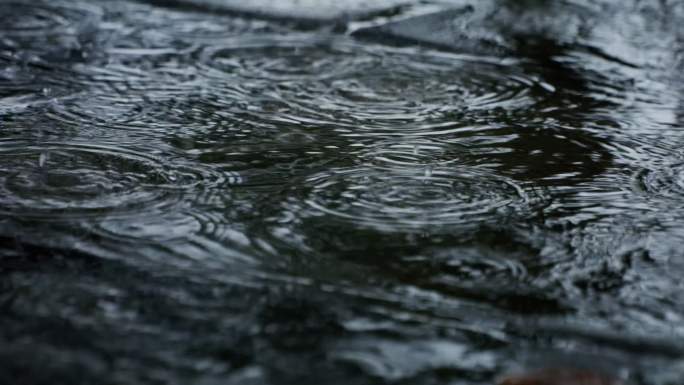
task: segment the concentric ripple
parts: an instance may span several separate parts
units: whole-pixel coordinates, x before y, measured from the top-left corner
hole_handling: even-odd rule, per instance
[[[648,196],[675,198],[681,198],[684,194],[684,162],[678,162],[653,170],[649,169],[645,169],[638,172],[635,177],[635,187],[637,191],[650,195]]]
[[[203,129],[209,116],[224,126],[239,124],[252,126],[257,129],[299,125],[305,128],[329,127],[338,138],[406,136],[428,137],[472,129],[471,125],[487,124],[496,114],[527,110],[551,92],[541,81],[510,64],[477,58],[384,47],[369,47],[345,38],[328,36],[316,38],[247,35],[212,44],[204,42],[194,58],[180,47],[175,54],[140,49],[129,61],[125,52],[110,52],[113,62],[102,66],[76,66],[79,81],[87,91],[76,97],[51,105],[47,115],[64,123],[139,131],[152,129],[162,135],[172,130]]]
[[[388,232],[418,230],[448,228],[471,227],[494,221],[503,221],[509,218],[530,215],[545,204],[545,197],[538,191],[526,188],[509,179],[483,169],[468,167],[451,166],[434,168],[426,166],[423,170],[411,169],[355,167],[335,169],[311,176],[303,183],[311,187],[305,196],[299,198],[305,203],[308,213],[315,216],[326,215],[336,219]]]
[[[11,0],[0,3],[0,114],[11,112],[20,112],[37,105],[44,105],[51,99],[73,94],[77,88],[72,79],[74,75],[69,66],[69,62],[82,61],[92,53],[95,46],[96,26],[102,15],[101,9],[91,4],[57,0],[53,1],[27,1]]]
[[[57,121],[73,126],[96,128],[103,128],[109,131],[113,130],[124,130],[128,131],[143,130],[149,133],[159,129],[169,130],[178,127],[168,122],[164,122],[163,117],[173,108],[176,103],[174,99],[173,91],[169,89],[155,93],[131,95],[126,98],[113,91],[108,94],[99,91],[89,93],[55,103],[50,104],[46,116]]]
[[[38,53],[49,53],[52,59],[65,54],[71,54],[77,51],[82,52],[90,37],[86,32],[93,29],[96,22],[100,19],[102,12],[98,7],[86,3],[62,1],[11,1],[0,3],[0,47],[12,49],[21,49],[25,54],[34,50]]]
[[[515,249],[508,249],[504,251],[480,246],[481,247],[462,247],[438,249],[425,255],[409,256],[401,259],[401,269],[415,269],[422,272],[420,278],[432,283],[448,283],[459,287],[465,284],[483,284],[483,278],[487,278],[486,284],[492,287],[492,280],[496,280],[500,284],[516,281],[521,281],[527,278],[528,273],[523,256]]]
[[[463,114],[477,116],[479,112],[489,116],[494,111],[511,111],[529,108],[553,92],[553,87],[505,61],[445,54],[408,49],[361,45],[356,42],[338,37],[302,38],[288,38],[264,36],[219,46],[207,47],[198,54],[202,74],[215,82],[224,82],[228,79],[238,78],[250,84],[261,82],[265,84],[259,96],[285,105],[280,116],[308,125],[334,125],[339,130],[392,131],[404,134],[413,132],[424,134],[432,129],[442,131],[451,129],[455,122],[463,120]]]
[[[426,167],[445,166],[459,162],[472,152],[469,148],[452,143],[439,141],[426,138],[411,138],[403,140],[397,139],[393,140],[379,141],[368,146],[365,146],[364,151],[360,154],[365,163],[381,167],[387,167],[403,169],[416,169],[416,167]]]
[[[184,190],[219,184],[223,182],[223,176],[219,173],[183,164],[163,163],[154,157],[114,147],[64,143],[50,143],[38,145],[14,142],[3,144],[0,150],[0,158],[6,166],[0,173],[0,205],[5,214],[44,218],[81,217],[95,215],[124,215],[145,210],[161,209],[177,202]]]
[[[361,64],[369,59],[361,57],[354,57],[355,50],[353,45],[337,45],[333,43],[334,37],[329,37],[313,39],[309,37],[305,38],[272,36],[261,36],[243,37],[236,41],[231,41],[222,45],[207,46],[198,54],[199,65],[207,70],[214,70],[213,75],[228,74],[238,75],[243,78],[254,79],[266,79],[276,81],[287,81],[332,78],[351,73],[356,70],[352,67],[345,64]]]

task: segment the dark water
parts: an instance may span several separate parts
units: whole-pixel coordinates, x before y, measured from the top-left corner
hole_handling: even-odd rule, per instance
[[[371,17],[312,26],[282,17],[250,18],[249,12],[220,12],[186,3],[56,0],[0,0],[0,384],[492,384],[505,373],[526,368],[570,365],[605,371],[632,384],[684,384],[684,77],[683,6],[676,1],[498,2],[477,3],[466,20],[447,12],[450,36],[438,24],[408,21],[416,29],[382,34],[364,28],[465,3],[417,2]]]

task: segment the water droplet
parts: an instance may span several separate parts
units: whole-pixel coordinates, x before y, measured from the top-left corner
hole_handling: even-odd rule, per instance
[[[49,156],[49,153],[45,152],[42,152],[39,157],[39,167],[44,167]]]

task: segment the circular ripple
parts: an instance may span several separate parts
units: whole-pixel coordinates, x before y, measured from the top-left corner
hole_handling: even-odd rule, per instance
[[[484,277],[493,278],[498,278],[501,280],[521,280],[527,276],[527,271],[525,266],[520,261],[500,256],[484,256],[476,251],[469,253],[465,253],[460,249],[458,255],[444,262],[445,270],[450,276],[458,278],[460,280],[476,280]]]
[[[225,99],[217,109],[244,99],[244,92],[232,93],[225,88],[219,92],[203,92],[209,85],[203,77],[198,81],[199,68],[190,54],[199,47],[217,41],[223,41],[230,36],[243,36],[251,32],[264,32],[267,23],[181,12],[134,4],[105,4],[109,22],[101,33],[101,60],[72,65],[73,74],[66,78],[85,91],[68,99],[57,100],[49,107],[48,116],[64,122],[85,126],[95,126],[110,129],[143,130],[157,129],[167,131],[182,128],[172,123],[183,118],[186,110],[194,110],[193,101],[185,102],[198,94],[209,95],[223,95]]]
[[[23,143],[4,143],[0,151],[0,159],[5,166],[0,173],[0,206],[5,214],[35,217],[81,217],[95,215],[124,215],[145,210],[161,209],[178,201],[184,190],[220,184],[225,180],[221,174],[210,170],[198,169],[195,165],[176,164],[150,156],[114,147],[61,143],[34,145]]]
[[[219,77],[227,75],[235,75],[245,78],[261,80],[266,79],[273,81],[300,81],[314,79],[329,79],[355,72],[354,68],[344,64],[361,64],[369,59],[361,57],[356,57],[353,46],[347,45],[333,45],[330,37],[318,39],[276,36],[252,36],[233,41],[226,44],[206,47],[198,54],[199,66],[210,72],[207,74]]]
[[[261,37],[224,45],[205,48],[198,56],[203,75],[215,81],[215,87],[240,79],[258,93],[258,98],[246,94],[246,99],[258,104],[265,101],[282,104],[277,117],[309,125],[326,125],[352,133],[360,130],[386,133],[426,135],[453,130],[456,121],[464,122],[464,115],[527,109],[548,95],[553,90],[514,65],[417,50],[361,45],[349,40],[331,37],[314,39],[271,37]]]
[[[40,1],[16,1],[0,2],[0,106],[0,114],[6,112],[17,113],[32,107],[46,104],[51,99],[73,94],[78,86],[72,81],[74,74],[68,63],[82,60],[93,52],[95,29],[101,16],[101,10],[97,7],[88,4],[56,0],[48,2]]]
[[[465,157],[472,152],[467,147],[452,143],[433,140],[425,138],[411,138],[406,140],[393,140],[379,141],[369,146],[364,146],[363,151],[360,155],[366,164],[382,167],[413,169],[417,167],[426,167],[447,166],[455,163],[462,162]]]
[[[137,93],[125,94],[112,93],[108,94],[96,92],[82,95],[57,102],[51,103],[46,114],[49,118],[72,126],[90,129],[96,128],[105,129],[111,133],[111,130],[137,131],[149,135],[153,133],[165,132],[180,128],[165,118],[177,103],[173,94],[161,92],[156,95],[159,99],[154,99]]]
[[[19,49],[25,53],[35,50],[39,53],[50,53],[52,59],[68,54],[81,50],[89,38],[89,34],[101,17],[102,11],[97,7],[84,2],[62,1],[57,0],[48,2],[38,1],[12,1],[0,3],[0,47],[12,49]]]
[[[489,119],[493,111],[520,110],[531,106],[549,92],[513,66],[409,50],[363,46],[341,38],[262,37],[246,36],[223,44],[204,46],[193,60],[179,52],[175,55],[160,53],[152,68],[145,68],[148,57],[134,56],[140,63],[124,62],[98,66],[77,66],[82,83],[88,87],[88,93],[52,105],[48,115],[69,124],[151,132],[165,135],[171,131],[207,130],[206,123],[229,130],[251,125],[257,131],[280,129],[285,125],[319,130],[323,126],[332,128],[324,133],[331,141],[392,136],[408,136],[423,137],[472,130],[473,118],[479,124],[483,118]]]
[[[336,169],[314,175],[303,182],[310,187],[304,196],[297,197],[304,205],[303,211],[313,216],[326,215],[336,219],[384,231],[403,231],[446,228],[450,230],[456,227],[471,227],[515,217],[530,215],[545,204],[546,199],[539,191],[526,188],[509,179],[479,168],[453,166],[432,168],[427,167],[422,170],[389,168],[373,168],[363,167]]]
[[[680,163],[671,164],[655,170],[642,170],[637,173],[635,179],[635,188],[640,192],[653,196],[681,198],[684,194],[684,163]]]
[[[481,245],[475,247],[454,247],[440,248],[418,255],[401,257],[400,270],[416,271],[415,279],[426,279],[430,282],[440,282],[445,283],[449,282],[457,286],[461,286],[465,283],[482,282],[486,278],[486,283],[491,285],[493,279],[502,284],[508,281],[522,281],[528,277],[528,270],[525,258],[528,255],[514,249],[498,249]]]

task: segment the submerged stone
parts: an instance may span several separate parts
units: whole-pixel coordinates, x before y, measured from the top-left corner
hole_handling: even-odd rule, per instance
[[[396,11],[400,6],[408,4],[411,0],[385,0],[368,2],[363,0],[253,0],[247,1],[243,0],[147,0],[147,2],[158,5],[191,8],[216,12],[220,12],[271,19],[277,19],[293,21],[309,25],[322,25],[352,20],[356,20]]]
[[[515,2],[503,0],[486,0],[482,1],[461,1],[455,6],[433,13],[411,17],[381,25],[360,29],[354,32],[354,36],[383,40],[391,40],[422,44],[466,53],[481,54],[509,54],[520,50],[530,44],[535,45],[540,41],[552,41],[558,43],[570,42],[578,36],[583,24],[583,16],[588,10],[578,6],[540,1]]]
[[[500,56],[553,57],[562,51],[574,50],[578,52],[633,68],[646,67],[670,68],[681,65],[681,57],[662,57],[673,46],[677,46],[681,40],[678,23],[684,13],[684,7],[670,2],[644,2],[636,0],[627,0],[623,2],[597,1],[593,3],[537,0],[453,0],[445,9],[432,13],[410,17],[356,30],[354,36],[387,42],[416,44],[468,54]]]
[[[392,22],[383,25],[360,29],[352,34],[357,37],[388,41],[414,43],[449,49],[472,52],[505,52],[511,48],[510,44],[501,36],[492,33],[488,33],[481,27],[474,28],[470,26],[476,17],[476,9],[472,6],[456,9],[451,9]]]

